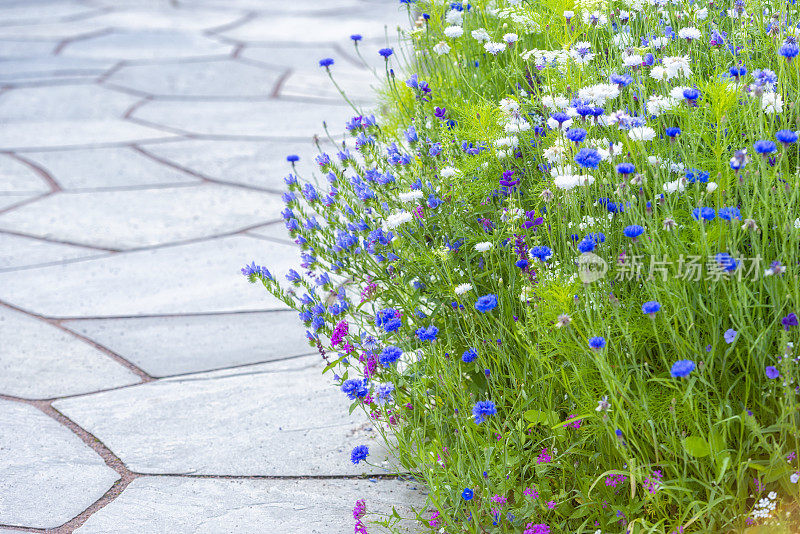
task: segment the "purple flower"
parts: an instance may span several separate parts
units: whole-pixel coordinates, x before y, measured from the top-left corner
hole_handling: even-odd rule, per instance
[[[798,319],[795,313],[790,313],[782,319],[782,323],[785,330],[789,332],[790,326],[798,326]]]
[[[690,360],[677,360],[673,365],[670,372],[673,377],[684,377],[689,375],[695,368],[695,363]]]
[[[496,295],[492,294],[488,294],[479,298],[476,302],[474,306],[478,311],[485,313],[495,308],[498,303]]]
[[[779,377],[780,376],[780,372],[779,371],[776,367],[772,366],[768,366],[765,368],[765,372],[768,379],[775,379]]]
[[[738,334],[738,332],[732,329],[728,329],[724,334],[724,340],[729,344],[733,343],[736,338]]]

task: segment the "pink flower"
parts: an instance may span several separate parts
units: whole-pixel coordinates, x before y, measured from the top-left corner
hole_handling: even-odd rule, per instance
[[[551,456],[547,454],[547,448],[544,448],[540,454],[537,458],[537,464],[548,463],[552,461],[552,457]]]

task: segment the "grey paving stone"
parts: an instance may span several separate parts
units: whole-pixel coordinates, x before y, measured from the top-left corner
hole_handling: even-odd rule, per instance
[[[316,352],[306,341],[305,330],[296,313],[284,312],[178,317],[161,317],[72,321],[64,323],[68,328],[80,333],[119,354],[153,376],[159,377],[210,370],[287,358]]]
[[[123,250],[174,243],[238,231],[264,222],[279,220],[282,203],[277,195],[246,190],[241,188],[205,183],[200,185],[155,189],[56,193],[16,209],[0,216],[0,228],[29,235],[77,244]]]
[[[0,148],[15,149],[61,146],[76,146],[99,143],[106,144],[137,140],[169,138],[175,135],[122,120],[122,114],[139,99],[94,85],[55,85],[50,86],[13,89],[0,94],[0,123],[4,124],[0,132]]]
[[[386,449],[375,440],[378,432],[359,410],[348,416],[349,399],[331,384],[331,376],[321,377],[323,359],[315,355],[251,367],[166,379],[128,388],[57,401],[54,406],[107,445],[132,470],[140,473],[237,475],[350,475],[368,472],[383,472],[384,468],[351,464],[350,451],[354,446],[364,444],[370,447],[370,463],[380,466],[386,462]]]
[[[277,139],[294,138],[309,138],[315,134],[325,135],[322,125],[323,120],[327,120],[331,134],[341,134],[344,130],[344,124],[355,112],[345,104],[319,104],[311,105],[307,103],[273,100],[264,102],[185,102],[157,101],[149,102],[136,110],[133,116],[153,124],[171,127],[197,134],[219,136],[248,136]]]
[[[246,60],[254,61],[264,65],[285,67],[295,69],[318,69],[323,70],[318,63],[319,59],[330,57],[335,60],[335,69],[342,65],[359,68],[360,64],[357,57],[353,58],[351,54],[343,55],[338,48],[329,43],[298,45],[296,44],[248,45],[240,53],[240,57]]]
[[[145,151],[189,169],[211,179],[257,187],[283,193],[286,188],[282,178],[293,172],[285,157],[291,154],[299,155],[301,159],[295,166],[301,177],[309,178],[319,167],[313,160],[317,150],[310,137],[304,141],[246,141],[184,140],[143,146]],[[331,154],[335,154],[335,146],[326,142],[320,145]]]
[[[49,264],[81,258],[94,257],[105,255],[106,253],[92,249],[67,245],[13,235],[0,233],[0,271],[24,268],[44,264]]]
[[[38,41],[15,39],[17,40],[0,40],[0,58],[7,59],[25,57],[34,57],[47,56],[51,54],[58,44],[57,40],[46,40]]]
[[[289,235],[283,223],[276,223],[262,226],[249,231],[246,233],[290,244],[294,243],[294,242]]]
[[[28,399],[42,399],[91,392],[140,382],[139,377],[95,348],[73,336],[42,321],[0,306],[0,339],[4,340],[0,346],[0,393]]]
[[[331,80],[324,69],[295,71],[281,84],[279,96],[286,97],[314,99],[337,102],[344,99],[338,89],[343,91],[350,101],[361,104],[370,104],[375,100],[376,88],[380,87],[383,80],[368,70],[362,69],[347,68],[334,70],[333,75],[336,85]]]
[[[0,155],[0,193],[46,193],[51,189],[41,176],[34,171],[31,167],[7,155]]]
[[[105,493],[119,477],[89,448],[69,430],[31,406],[0,399],[0,425],[4,430],[0,434],[0,502],[0,524],[39,528],[54,528],[64,523],[80,513]]]
[[[24,194],[7,194],[3,193],[5,194],[0,194],[0,210],[4,210],[20,204],[24,202],[34,198],[39,195],[30,193]]]
[[[10,25],[4,25],[0,26],[0,38],[11,39],[17,38],[32,39],[72,39],[93,33],[103,29],[103,26],[99,25],[91,18],[81,18],[76,20],[69,20],[45,22],[34,24]],[[0,17],[2,17],[2,11],[0,11]]]
[[[365,36],[383,36],[385,32],[384,27],[388,22],[390,35],[395,34],[397,22],[390,22],[392,18],[385,9],[381,14],[381,17],[376,19],[363,17],[360,10],[347,10],[343,15],[325,17],[306,15],[281,15],[265,14],[246,23],[223,32],[222,35],[235,40],[251,43],[305,43],[344,42],[353,34],[361,34]]]
[[[37,24],[90,15],[98,9],[80,2],[57,0],[18,0],[20,1],[0,4],[0,19],[3,25],[28,24]]]
[[[124,30],[161,30],[200,31],[230,24],[242,18],[243,14],[231,9],[219,9],[215,10],[199,8],[187,9],[179,9],[173,8],[168,0],[153,2],[152,6],[145,7],[141,0],[132,0],[129,7],[120,6],[118,0],[113,0],[107,4],[115,10],[93,17],[92,21],[98,24]]]
[[[391,514],[393,505],[404,518],[413,517],[412,509],[425,506],[425,496],[415,483],[393,480],[252,480],[204,479],[169,477],[144,477],[133,481],[116,500],[92,516],[77,532],[81,534],[152,534],[164,532],[188,532],[207,534],[226,532],[241,534],[285,533],[300,534],[339,534],[353,532],[352,510],[356,499],[366,499],[368,513]],[[408,520],[401,527],[403,532],[418,532]],[[379,532],[378,526],[370,526],[370,532]]]
[[[61,56],[51,56],[47,57],[40,57],[20,59],[8,59],[0,62],[0,82],[18,82],[56,80],[71,77],[81,76],[95,78],[110,69],[117,62],[112,59],[68,58]]]
[[[121,60],[156,60],[217,56],[225,56],[232,52],[234,46],[221,43],[194,32],[166,30],[140,30],[136,31],[119,31],[73,42],[64,47],[62,54],[69,57],[115,58]]]
[[[227,59],[216,60],[129,66],[116,71],[107,81],[107,85],[117,86],[152,95],[171,97],[240,98],[269,98],[277,82],[286,69],[254,66]]]
[[[285,305],[267,293],[265,289],[249,284],[240,273],[241,267],[255,259],[259,263],[268,265],[273,274],[281,280],[289,268],[298,265],[296,247],[273,243],[247,236],[234,236],[184,245],[112,255],[107,257],[42,268],[0,274],[0,299],[23,309],[45,316],[62,318],[85,317],[110,317],[167,314],[218,313],[237,311],[265,311],[286,309]],[[58,291],[53,291],[53,280],[58,280]]]
[[[289,3],[283,0],[178,0],[179,5],[186,8],[194,8],[198,6],[202,6],[265,12],[272,13],[317,12],[324,10],[353,9],[359,7],[360,3],[356,0],[325,0],[324,4],[316,0],[298,0]]]
[[[55,177],[61,187],[68,190],[137,187],[199,183],[198,179],[181,171],[160,163],[128,147],[110,147],[106,148],[45,151],[24,153],[25,157],[39,164]]]

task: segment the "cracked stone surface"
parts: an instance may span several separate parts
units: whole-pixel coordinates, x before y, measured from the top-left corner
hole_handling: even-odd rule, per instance
[[[0,307],[0,363],[0,393],[28,399],[38,399],[72,395],[139,383],[139,377],[91,345],[43,321],[4,307]]]
[[[304,327],[298,322],[296,312],[279,312],[173,317],[144,317],[121,319],[71,321],[64,323],[68,328],[98,342],[145,370],[148,374],[158,377],[202,371],[288,358],[317,351],[307,344]]]
[[[128,388],[57,401],[54,406],[103,442],[134,472],[154,474],[257,475],[350,475],[385,472],[384,468],[352,464],[348,459],[354,444],[370,445],[370,461],[381,467],[386,459],[385,449],[376,442],[377,431],[359,410],[348,416],[349,399],[331,385],[329,374],[323,378],[319,354],[287,361],[166,379]]]
[[[273,195],[215,184],[169,188],[65,193],[58,193],[0,216],[0,229],[76,244],[121,250],[174,243],[237,231],[270,221],[280,220],[281,201]]]
[[[241,534],[260,534],[266,532],[290,532],[294,534],[326,534],[350,532],[353,528],[352,509],[356,499],[365,498],[371,512],[390,514],[393,505],[403,517],[411,516],[409,505],[424,505],[424,496],[415,483],[392,480],[378,480],[374,482],[363,480],[231,480],[160,477],[136,479],[117,500],[92,517],[77,533],[82,534],[136,534],[144,532],[188,532],[207,534],[232,531]]]
[[[274,276],[281,277],[295,264],[296,251],[293,247],[245,236],[234,236],[190,244],[139,251],[53,266],[0,274],[0,300],[40,315],[58,318],[87,317],[111,317],[166,314],[220,313],[242,311],[265,311],[286,309],[285,304],[245,281],[240,272],[241,267],[252,260],[269,261]],[[58,280],[58,292],[51,289],[52,280]]]
[[[317,173],[315,134],[321,149],[335,155],[342,140],[353,150],[343,125],[353,114],[371,113],[373,70],[385,71],[377,48],[396,43],[395,27],[407,14],[391,0],[0,0],[0,393],[0,532],[218,533],[329,533],[353,531],[352,506],[357,498],[367,498],[373,511],[389,512],[393,504],[411,518],[409,506],[424,507],[425,496],[410,483],[389,479],[355,478],[397,472],[369,419],[361,412],[347,413],[350,402],[322,371],[325,362],[308,342],[295,312],[241,275],[240,268],[252,261],[265,266],[281,281],[300,258],[281,221],[283,177],[293,170],[285,156],[300,155],[295,171],[306,179]],[[360,111],[342,101],[318,60],[334,57],[333,75]],[[350,450],[360,443],[370,446],[370,465],[350,463]],[[368,64],[359,59],[349,37],[353,32],[365,36],[359,47]],[[322,122],[336,141],[328,142]]]
[[[34,407],[0,399],[0,425],[4,429],[0,434],[0,476],[0,523],[8,525],[41,528],[57,527],[78,514],[103,495],[119,477],[116,472],[106,466],[103,460],[70,431]]]

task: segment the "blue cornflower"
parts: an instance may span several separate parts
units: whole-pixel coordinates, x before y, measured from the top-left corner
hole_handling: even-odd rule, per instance
[[[416,330],[416,334],[418,338],[422,341],[434,341],[436,338],[438,333],[438,329],[435,325],[431,325],[427,328],[420,328]]]
[[[383,48],[377,52],[387,60],[393,53],[393,49],[389,48]]]
[[[689,375],[696,367],[694,362],[690,360],[677,360],[673,365],[670,372],[673,377],[685,377]]]
[[[698,169],[690,168],[685,171],[685,176],[688,182],[691,183],[699,182],[700,183],[707,183],[709,176],[709,172]]]
[[[355,400],[357,398],[364,398],[368,393],[368,389],[366,385],[366,380],[348,379],[342,384],[341,389],[351,400]]]
[[[288,155],[286,158],[287,162],[294,163],[298,161],[300,159],[298,155]]]
[[[324,58],[319,60],[319,66],[327,69],[328,68],[334,64],[334,60],[331,58]]]
[[[379,362],[384,366],[388,366],[396,362],[402,355],[402,350],[395,346],[388,346],[384,348],[379,357]]]
[[[466,350],[465,350],[462,356],[462,361],[466,363],[470,363],[476,359],[478,355],[476,349],[474,348],[470,348]]]
[[[387,403],[392,401],[392,394],[395,390],[395,386],[391,383],[387,383],[383,384],[379,384],[376,388],[376,393],[378,400],[379,404]]]
[[[585,236],[582,241],[578,243],[577,247],[579,252],[583,253],[592,252],[596,247],[595,241],[588,236]]]
[[[729,68],[729,75],[733,78],[738,79],[746,75],[748,71],[747,71],[746,67],[740,65],[738,66],[733,66]]]
[[[590,168],[597,168],[602,158],[597,150],[588,148],[582,148],[575,157],[574,161],[583,167]]]
[[[538,259],[543,262],[548,260],[553,254],[551,248],[546,246],[534,246],[530,251],[531,256]]]
[[[361,40],[363,39],[362,35],[358,34],[354,34],[350,36],[350,39],[354,41],[356,43]]]
[[[606,341],[604,337],[596,336],[598,337],[593,337],[588,340],[589,347],[593,349],[597,350],[601,349],[606,346]]]
[[[351,460],[353,464],[357,464],[361,461],[366,459],[369,453],[368,446],[364,445],[359,445],[354,448],[351,453]]]
[[[498,303],[496,295],[492,294],[488,294],[479,298],[476,302],[474,306],[478,311],[485,313],[495,308]]]
[[[689,103],[694,103],[700,96],[700,91],[695,88],[688,88],[683,90],[683,96],[687,101]]]
[[[469,488],[465,488],[462,492],[462,497],[465,501],[469,501],[473,498],[474,494],[473,490]]]
[[[495,415],[497,412],[495,405],[492,401],[478,401],[474,406],[472,412],[474,418],[475,424],[480,424],[485,421],[488,416]]]
[[[681,132],[680,128],[676,127],[668,127],[670,128],[666,128],[665,132],[666,134],[671,140],[675,138],[681,134]]]
[[[715,257],[716,262],[726,271],[731,272],[736,270],[739,264],[738,260],[737,260],[727,253],[718,253]]]
[[[631,225],[624,228],[623,232],[625,236],[634,239],[641,235],[644,231],[643,227],[639,225]]]
[[[733,343],[733,342],[736,338],[738,334],[738,332],[732,329],[728,329],[724,334],[724,340],[729,344]]]
[[[654,316],[661,308],[660,303],[656,301],[647,301],[642,306],[642,312],[649,315]]]
[[[779,371],[776,367],[772,366],[768,366],[765,368],[765,372],[768,379],[775,379],[779,377],[780,376],[780,372]]]
[[[624,175],[631,174],[635,172],[635,167],[632,163],[624,162],[616,165],[616,171],[620,174]]]
[[[776,150],[776,146],[774,142],[767,140],[759,140],[754,143],[754,148],[756,152],[765,156],[770,153],[774,152]]]
[[[741,214],[739,208],[735,207],[723,207],[718,212],[719,217],[724,220],[729,221],[737,219],[741,219]]]
[[[586,138],[587,134],[586,130],[579,128],[571,128],[564,133],[565,137],[571,141],[575,142],[576,144],[582,142]]]
[[[610,82],[616,84],[621,87],[625,87],[632,83],[633,79],[630,75],[626,74],[618,75],[620,74],[612,74],[610,77]]]
[[[800,49],[794,37],[788,36],[782,46],[779,49],[779,54],[786,58],[788,62],[789,61],[800,53]]]
[[[775,135],[777,140],[785,146],[797,142],[798,138],[798,134],[791,130],[784,129],[777,131]]]
[[[696,220],[712,220],[716,217],[714,209],[710,207],[704,207],[702,208],[696,208],[692,210],[692,217]]]

